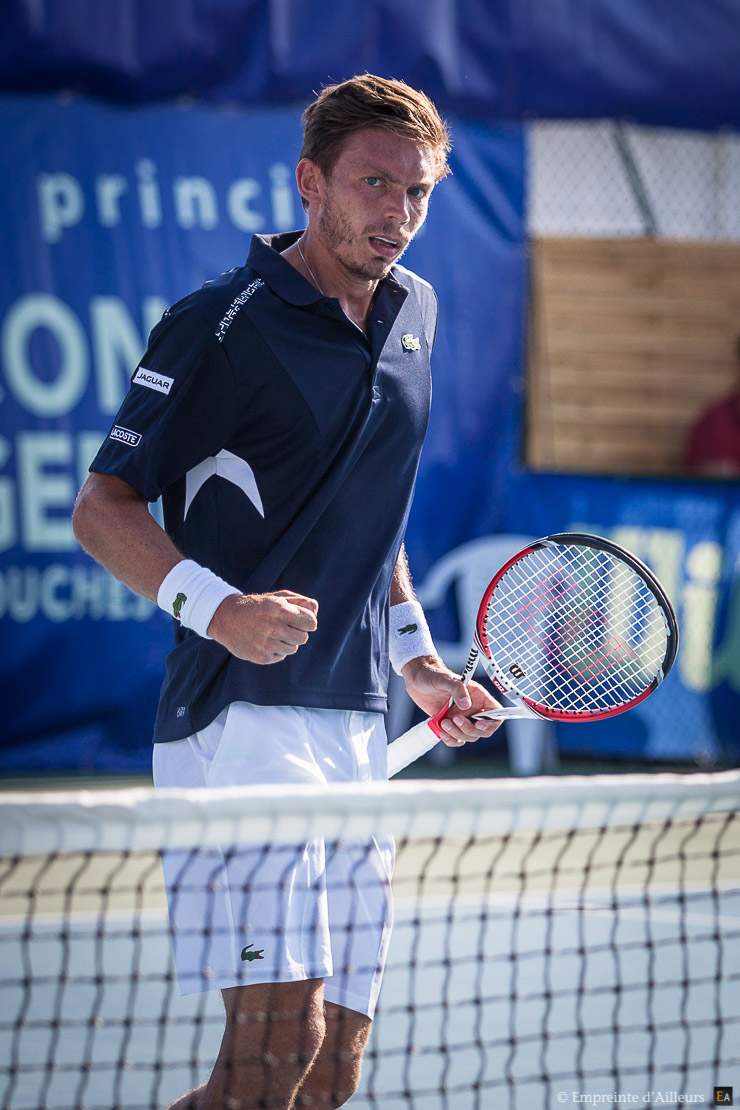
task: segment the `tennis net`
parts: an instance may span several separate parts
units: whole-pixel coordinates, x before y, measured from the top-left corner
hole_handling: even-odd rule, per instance
[[[324,836],[328,852],[390,834],[396,838],[395,923],[383,988],[353,1107],[389,1110],[543,1110],[580,1103],[676,1106],[714,1102],[716,1086],[740,1086],[740,772],[705,774],[450,782],[407,781],[328,788],[284,787],[173,792],[129,791],[0,795],[0,1105],[8,1110],[162,1108],[207,1077],[220,1044],[224,1012],[218,990],[181,996],[175,971],[161,872],[161,852],[206,859],[210,850],[301,843]]]

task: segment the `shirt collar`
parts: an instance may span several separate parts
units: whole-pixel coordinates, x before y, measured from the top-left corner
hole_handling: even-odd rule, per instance
[[[316,289],[313,284],[301,275],[298,270],[282,257],[282,252],[300,239],[304,232],[300,230],[291,232],[267,235],[253,235],[246,264],[255,271],[277,295],[289,303],[299,306],[307,306],[323,299],[323,294]],[[390,293],[399,295],[401,304],[407,293],[405,287],[399,283],[392,272],[379,283],[378,295],[386,289]]]

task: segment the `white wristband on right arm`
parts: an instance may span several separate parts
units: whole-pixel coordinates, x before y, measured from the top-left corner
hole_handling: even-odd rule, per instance
[[[421,605],[417,600],[403,602],[390,607],[389,650],[390,661],[394,671],[400,676],[404,665],[416,657],[438,655]]]
[[[191,629],[206,639],[210,639],[207,629],[219,605],[229,596],[242,593],[209,570],[192,560],[185,559],[175,565],[162,581],[158,591],[157,604],[167,614],[178,619],[183,626]]]

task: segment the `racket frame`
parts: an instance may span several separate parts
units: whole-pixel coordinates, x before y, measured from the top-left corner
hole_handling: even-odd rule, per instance
[[[602,720],[622,713],[646,699],[667,676],[676,658],[679,636],[676,615],[672,604],[658,579],[644,563],[631,553],[606,538],[586,533],[556,533],[532,542],[509,559],[495,574],[486,590],[479,607],[472,646],[460,679],[465,683],[473,676],[479,658],[496,690],[514,704],[514,708],[502,707],[476,716],[482,718],[528,717],[547,720],[576,721]],[[623,705],[607,710],[595,711],[591,714],[575,713],[548,708],[523,695],[505,673],[492,656],[485,632],[485,618],[491,598],[499,582],[511,567],[528,555],[544,547],[553,547],[567,544],[588,546],[603,550],[630,566],[643,580],[657,601],[667,636],[666,652],[658,674],[642,693]],[[430,750],[444,734],[441,724],[450,709],[450,701],[432,717],[417,724],[388,746],[388,777],[392,777],[410,763]]]
[[[480,603],[475,625],[474,642],[487,675],[497,691],[529,711],[532,716],[547,720],[578,722],[606,719],[618,715],[645,700],[667,676],[675,660],[678,648],[678,624],[673,606],[659,580],[645,564],[634,555],[606,538],[587,533],[557,533],[532,542],[509,559],[492,578]],[[500,581],[511,568],[527,556],[543,548],[562,545],[583,546],[605,551],[627,565],[643,580],[657,602],[666,632],[666,652],[659,671],[645,690],[624,704],[605,710],[582,711],[575,712],[545,706],[524,695],[510,679],[493,657],[485,630],[486,619],[490,602]]]

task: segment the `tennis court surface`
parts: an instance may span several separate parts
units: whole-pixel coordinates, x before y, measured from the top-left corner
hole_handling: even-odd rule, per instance
[[[212,845],[292,843],[324,835],[327,847],[391,832],[397,837],[396,920],[387,971],[355,1107],[389,1110],[470,1110],[492,1107],[533,1110],[591,1102],[673,1106],[713,1102],[713,1086],[740,1086],[740,772],[707,775],[607,776],[499,782],[402,782],[326,790],[271,788],[206,792],[109,791],[73,795],[7,794],[0,797],[0,972],[3,1003],[0,1015],[0,1106],[16,1110],[162,1107],[207,1076],[220,1041],[223,1008],[217,990],[181,998],[174,971],[159,859],[160,850],[207,852]]]

